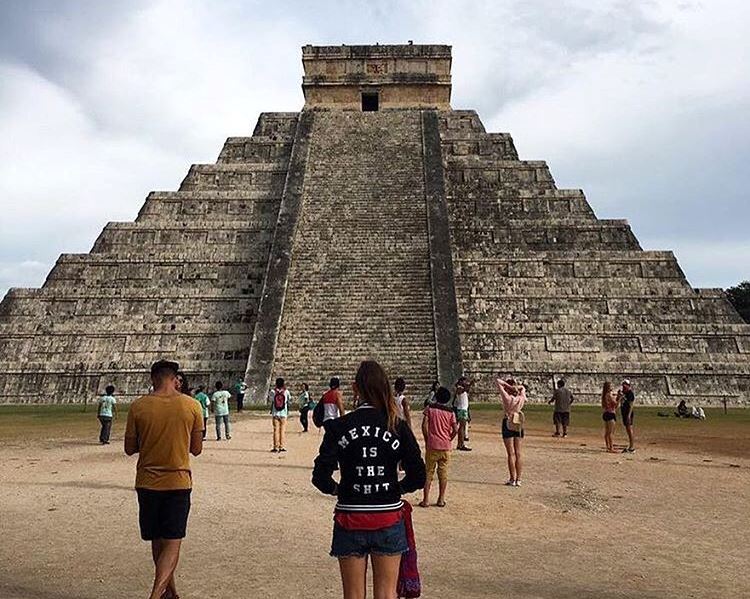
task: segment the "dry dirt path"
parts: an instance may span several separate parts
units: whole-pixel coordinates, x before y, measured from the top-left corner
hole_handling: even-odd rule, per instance
[[[526,440],[526,471],[523,488],[505,488],[504,454],[493,415],[485,415],[472,428],[473,453],[454,453],[447,508],[414,509],[425,598],[593,598],[750,597],[748,539],[750,535],[750,458],[725,458],[698,450],[647,448],[629,456],[603,454],[598,436],[559,438],[531,434]],[[184,598],[319,598],[340,596],[336,562],[329,557],[332,499],[320,495],[310,484],[310,469],[320,438],[316,432],[301,436],[296,421],[290,420],[289,453],[270,455],[271,425],[267,417],[251,414],[235,424],[234,438],[228,442],[207,441],[203,455],[194,460],[194,503],[178,576],[178,588]],[[67,439],[5,443],[0,454],[0,597],[7,599],[78,599],[146,597],[151,575],[148,546],[138,539],[136,498],[132,488],[135,460],[122,454],[120,434],[109,447]]]

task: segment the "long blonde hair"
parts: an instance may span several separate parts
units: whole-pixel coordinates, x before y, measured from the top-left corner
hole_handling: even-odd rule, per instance
[[[388,421],[388,428],[391,432],[395,430],[398,417],[397,407],[391,386],[387,375],[383,368],[375,360],[366,360],[361,363],[356,374],[355,381],[361,401],[371,405],[385,414]]]
[[[609,405],[609,400],[611,396],[612,390],[612,385],[610,381],[605,381],[602,392],[601,401],[602,408],[608,409]]]

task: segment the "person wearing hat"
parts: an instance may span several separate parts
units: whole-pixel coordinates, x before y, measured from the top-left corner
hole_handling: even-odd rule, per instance
[[[617,397],[620,401],[622,419],[628,438],[628,447],[623,450],[623,453],[635,453],[634,442],[634,434],[633,429],[634,415],[633,406],[635,399],[633,388],[629,379],[622,380],[622,387]]]
[[[151,542],[155,573],[150,599],[175,599],[178,595],[175,586],[174,574],[178,563],[181,541],[185,536],[190,504],[192,482],[190,455],[197,456],[202,452],[204,423],[201,407],[193,398],[183,394],[179,377],[179,365],[175,362],[160,359],[150,367],[153,391],[133,402],[128,412],[124,444],[125,453],[129,456],[139,453],[136,469],[135,486],[138,498],[141,539]]]

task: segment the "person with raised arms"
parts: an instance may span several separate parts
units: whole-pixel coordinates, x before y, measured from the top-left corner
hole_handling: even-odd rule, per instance
[[[506,486],[521,487],[522,461],[522,440],[524,436],[524,416],[522,410],[526,400],[526,394],[525,387],[517,382],[511,377],[504,379],[497,375],[496,384],[501,397],[504,414],[501,427],[503,442],[506,450],[510,479],[506,482]]]

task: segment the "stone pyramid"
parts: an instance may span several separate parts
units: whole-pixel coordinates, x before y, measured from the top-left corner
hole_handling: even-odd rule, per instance
[[[134,223],[108,223],[88,254],[63,254],[40,289],[11,289],[0,304],[0,402],[81,402],[113,382],[125,400],[141,395],[148,386],[148,366],[157,358],[178,359],[195,384],[247,378],[251,400],[262,401],[271,377],[284,376],[293,388],[306,381],[317,394],[333,373],[349,381],[361,358],[379,359],[393,376],[405,376],[416,400],[436,378],[449,385],[462,371],[477,379],[477,397],[492,398],[492,373],[511,372],[529,386],[531,399],[545,400],[560,375],[581,399],[596,402],[603,380],[633,379],[640,402],[675,403],[682,397],[707,403],[746,403],[750,398],[750,332],[720,290],[692,289],[671,252],[643,251],[626,221],[597,219],[581,190],[558,190],[545,162],[519,160],[510,134],[487,133],[475,111],[451,110],[451,47],[411,45],[303,47],[305,107],[300,113],[262,113],[251,137],[228,138],[215,164],[193,165],[176,192],[151,192]]]

